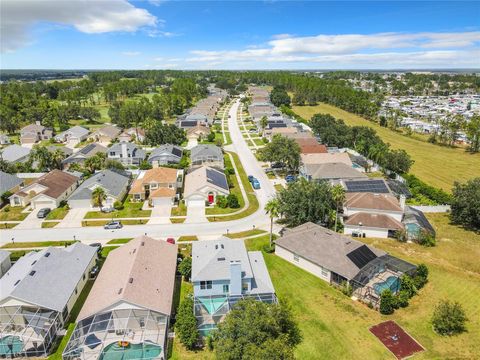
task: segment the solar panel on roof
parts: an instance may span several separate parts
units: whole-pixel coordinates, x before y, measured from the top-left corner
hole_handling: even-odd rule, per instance
[[[360,269],[362,268],[377,257],[366,245],[362,245],[362,246],[358,248],[347,254],[347,257]]]
[[[215,185],[228,190],[228,184],[226,178],[224,174],[218,171],[216,171],[212,169],[206,169],[207,181]]]
[[[181,157],[182,155],[182,150],[178,148],[174,147],[172,149],[172,154],[177,155],[175,156]]]
[[[407,186],[407,185],[396,180],[387,180],[388,185],[389,187],[395,194],[400,195],[404,195],[408,198],[412,197],[412,195]]]
[[[83,155],[87,154],[96,147],[96,144],[90,144],[84,147],[84,148],[80,150],[80,153],[85,154]]]
[[[361,192],[382,193],[391,193],[387,186],[384,180],[360,180],[358,181],[345,181],[345,185],[347,189],[347,192]]]

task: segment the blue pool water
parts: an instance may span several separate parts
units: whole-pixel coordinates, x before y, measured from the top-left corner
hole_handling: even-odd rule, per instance
[[[375,292],[379,295],[386,289],[390,289],[394,294],[399,291],[400,285],[400,281],[398,277],[394,276],[389,276],[384,282],[380,282],[373,285]]]
[[[162,346],[152,343],[130,344],[126,347],[120,347],[117,341],[106,346],[103,350],[98,360],[141,360],[154,359],[160,356],[162,350]]]
[[[0,339],[0,356],[5,356],[10,355],[17,354],[21,352],[23,348],[23,343],[21,339],[17,336],[13,336],[9,335]]]

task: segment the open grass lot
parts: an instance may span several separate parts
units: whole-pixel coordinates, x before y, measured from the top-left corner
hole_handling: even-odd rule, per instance
[[[143,202],[130,202],[128,197],[123,204],[124,208],[121,210],[116,210],[110,213],[106,213],[99,211],[90,211],[85,215],[84,219],[97,219],[104,218],[108,219],[117,218],[122,218],[145,217],[149,217],[151,214],[151,210],[142,210]]]
[[[0,221],[21,221],[25,219],[28,215],[28,213],[23,213],[21,212],[25,209],[22,207],[11,207],[10,205],[6,205],[1,211],[0,209]]]
[[[480,350],[477,345],[477,341],[480,337],[480,264],[478,260],[480,253],[480,235],[465,231],[460,228],[450,225],[445,214],[427,215],[437,231],[439,243],[435,248],[424,248],[418,245],[401,243],[388,239],[363,239],[372,244],[406,260],[416,263],[425,262],[430,270],[430,281],[420,293],[412,299],[408,308],[398,310],[391,316],[383,316],[363,305],[353,301],[323,281],[272,254],[263,254],[278,296],[289,300],[304,337],[303,341],[295,351],[298,359],[388,359],[393,357],[368,330],[369,327],[387,319],[392,319],[396,321],[426,348],[426,352],[416,355],[414,359],[470,359],[479,358]],[[434,305],[442,298],[459,301],[463,305],[470,320],[467,326],[468,332],[451,338],[438,336],[433,332],[430,321]],[[267,235],[245,241],[249,250],[258,250],[269,240]]]
[[[350,113],[328,104],[320,103],[319,105],[313,106],[294,106],[293,111],[304,118],[308,120],[316,113],[327,113],[337,118],[342,119],[349,125],[360,125],[372,127],[384,141],[390,143],[392,148],[397,149],[403,149],[407,151],[415,161],[410,172],[429,184],[443,189],[450,192],[454,181],[464,181],[480,175],[480,154],[470,154],[463,149],[459,148],[451,148],[434,145],[416,138],[405,136],[386,128],[380,126],[354,114]]]

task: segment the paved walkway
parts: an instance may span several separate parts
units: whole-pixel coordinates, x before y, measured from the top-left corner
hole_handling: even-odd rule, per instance
[[[185,223],[190,224],[206,223],[208,221],[205,215],[205,204],[203,204],[203,206],[198,205],[192,206],[188,206],[187,209],[187,216],[185,222]]]
[[[87,212],[91,211],[91,209],[88,209],[81,208],[77,209],[70,209],[64,219],[60,221],[60,223],[55,227],[58,228],[72,228],[81,227],[82,221]]]

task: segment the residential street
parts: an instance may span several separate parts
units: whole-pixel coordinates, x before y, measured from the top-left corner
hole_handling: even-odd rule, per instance
[[[237,121],[237,112],[239,100],[230,108],[228,125],[232,142],[226,149],[236,151],[248,175],[254,175],[260,182],[262,188],[256,191],[260,206],[256,213],[241,219],[225,222],[198,223],[164,224],[129,225],[117,230],[105,230],[101,227],[50,228],[40,229],[9,229],[0,231],[0,244],[11,243],[13,238],[16,242],[25,241],[69,240],[76,239],[87,243],[106,239],[134,237],[143,234],[158,238],[176,237],[184,235],[210,236],[214,238],[228,232],[238,232],[251,229],[255,226],[257,228],[269,229],[270,220],[263,210],[266,202],[275,194],[275,190],[257,160],[251,152],[242,136]]]

